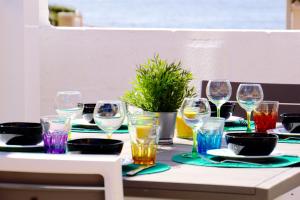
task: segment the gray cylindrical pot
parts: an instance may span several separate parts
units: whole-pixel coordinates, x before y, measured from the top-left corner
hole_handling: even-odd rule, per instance
[[[173,144],[173,139],[175,130],[175,126],[176,120],[177,112],[159,112],[159,122],[160,126],[159,131],[159,144],[163,144],[168,145]]]

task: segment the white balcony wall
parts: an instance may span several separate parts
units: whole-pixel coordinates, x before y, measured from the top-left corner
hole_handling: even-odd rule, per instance
[[[136,66],[155,54],[159,53],[161,57],[173,61],[180,61],[193,72],[196,79],[194,84],[199,87],[202,79],[227,78],[233,81],[240,81],[274,83],[288,83],[299,84],[300,64],[298,53],[300,49],[300,31],[287,31],[205,30],[126,30],[91,28],[54,28],[47,25],[47,0],[0,0],[0,88],[1,92],[0,105],[0,121],[37,121],[40,115],[54,113],[53,99],[57,90],[80,90],[83,94],[85,102],[94,102],[98,99],[115,99],[121,96],[126,89],[130,89],[130,82],[134,79]]]
[[[85,102],[94,102],[98,99],[115,99],[120,97],[126,89],[130,89],[130,82],[134,79],[136,66],[155,54],[159,53],[161,57],[170,61],[179,60],[195,74],[195,86],[199,86],[202,79],[225,78],[235,81],[300,84],[300,60],[298,54],[300,50],[300,31],[281,31],[209,30],[126,30],[91,28],[46,28],[41,31],[40,59],[41,63],[41,110],[42,114],[53,112],[53,99],[57,90],[73,89],[82,91]]]

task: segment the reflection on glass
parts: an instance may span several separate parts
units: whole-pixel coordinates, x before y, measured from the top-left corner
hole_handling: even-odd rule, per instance
[[[124,104],[120,101],[98,101],[95,107],[93,115],[96,125],[101,129],[106,132],[109,139],[112,137],[112,133],[116,130],[119,129],[123,122],[125,115],[125,109]]]
[[[212,103],[216,105],[217,111],[217,117],[220,117],[220,112],[221,106],[229,100],[231,96],[232,92],[232,88],[229,80],[209,80],[209,81],[206,88],[206,93],[207,97]]]

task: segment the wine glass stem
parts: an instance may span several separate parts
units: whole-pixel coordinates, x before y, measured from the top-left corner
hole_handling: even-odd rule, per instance
[[[193,159],[194,158],[198,156],[197,149],[197,134],[195,128],[193,128],[193,140],[192,155]]]
[[[220,117],[220,113],[221,107],[219,104],[217,107],[217,117]]]
[[[251,132],[250,117],[251,119],[251,111],[247,111],[247,132]]]
[[[107,139],[112,139],[112,132],[108,132],[107,135]]]
[[[71,132],[71,128],[68,133],[68,140],[71,140],[72,139]]]

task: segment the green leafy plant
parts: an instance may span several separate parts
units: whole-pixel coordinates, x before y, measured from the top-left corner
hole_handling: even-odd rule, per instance
[[[136,79],[133,83],[133,87],[131,91],[127,91],[122,98],[125,102],[143,109],[143,110],[153,112],[175,112],[180,107],[182,102],[185,97],[195,96],[195,88],[192,86],[190,86],[190,82],[192,81],[193,77],[191,72],[182,68],[181,62],[176,63],[174,62],[168,64],[166,60],[162,60],[159,55],[155,55],[153,59],[149,59],[146,63],[139,66],[136,70]]]

